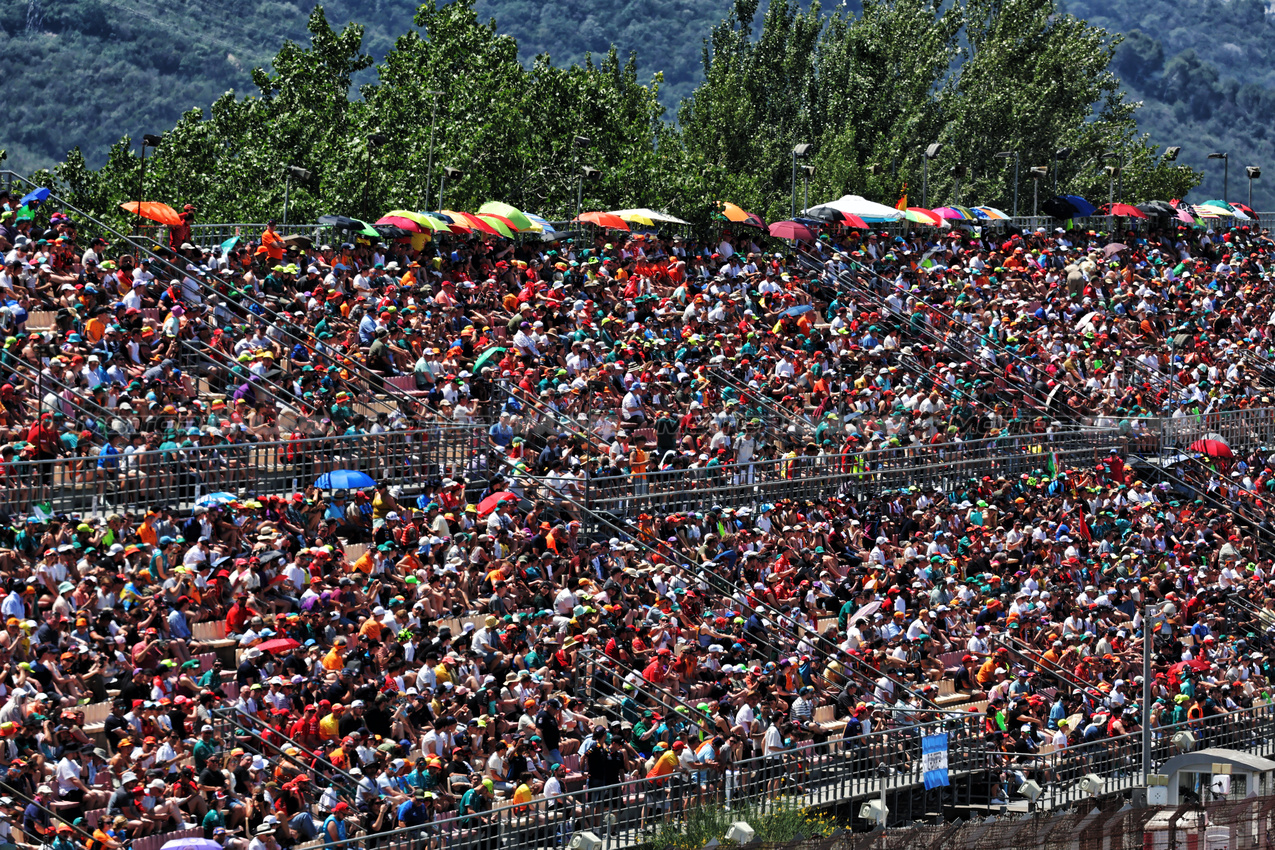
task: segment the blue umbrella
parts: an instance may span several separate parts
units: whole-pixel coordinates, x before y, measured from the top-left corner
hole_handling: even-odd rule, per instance
[[[357,489],[375,486],[375,480],[365,473],[357,470],[341,469],[322,474],[315,482],[315,486],[321,489]]]
[[[781,314],[782,316],[793,317],[812,311],[814,307],[810,305],[798,305],[786,309]]]
[[[29,204],[36,205],[46,200],[50,194],[49,188],[38,188],[24,196],[19,202],[19,206],[24,206]]]
[[[234,494],[227,492],[215,492],[203,496],[196,501],[197,506],[207,507],[229,503],[237,500],[238,497]]]
[[[1062,195],[1061,197],[1067,200],[1076,210],[1076,214],[1081,217],[1091,216],[1097,208],[1091,203],[1082,197],[1075,195]]]

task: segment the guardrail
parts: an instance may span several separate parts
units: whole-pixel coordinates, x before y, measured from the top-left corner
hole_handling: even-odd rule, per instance
[[[590,478],[583,483],[581,501],[591,509],[620,516],[663,515],[703,509],[713,504],[725,507],[758,509],[761,504],[784,499],[848,498],[858,499],[909,486],[948,489],[971,478],[989,475],[1013,478],[1047,469],[1053,457],[1061,465],[1088,465],[1107,456],[1111,449],[1123,450],[1124,440],[1117,430],[1080,430],[1049,435],[1033,434],[962,443],[932,444],[917,448],[894,448],[854,454],[810,454],[753,461],[748,463],[653,471],[637,475]]]
[[[378,482],[401,486],[409,493],[436,486],[452,473],[486,469],[488,435],[484,427],[437,425],[412,430],[264,442],[188,435],[193,445],[104,456],[93,454],[44,460],[13,459],[0,488],[0,513],[27,513],[37,504],[54,514],[105,510],[114,505],[136,510],[162,506],[190,508],[202,497],[215,492],[245,490],[258,494],[301,491],[331,469],[349,469],[366,473]]]
[[[1221,411],[1160,420],[1161,446],[1165,449],[1185,449],[1194,441],[1206,438],[1209,434],[1219,434],[1236,450],[1275,446],[1275,408],[1265,407]]]
[[[1034,778],[1045,789],[1036,806],[1045,810],[1069,807],[1092,799],[1095,792],[1082,781],[1089,774],[1101,779],[1100,795],[1117,794],[1142,785],[1141,732],[1093,740],[1056,750],[1047,745],[1035,753],[1013,753],[1009,735],[984,735],[982,713],[936,713],[909,723],[892,723],[889,707],[877,711],[885,726],[866,735],[817,742],[745,760],[698,762],[691,768],[660,779],[639,778],[612,785],[583,787],[589,780],[574,771],[580,756],[568,756],[564,792],[549,799],[540,793],[522,806],[496,799],[476,812],[452,815],[445,797],[433,805],[425,824],[324,843],[331,850],[352,848],[370,840],[391,850],[501,846],[506,850],[566,844],[572,832],[586,829],[612,836],[611,847],[640,844],[648,831],[665,822],[681,820],[697,806],[716,804],[765,812],[790,808],[815,808],[885,796],[891,827],[923,817],[933,804],[987,807],[995,793],[1013,797],[1023,781]],[[1171,738],[1187,728],[1196,736],[1196,748],[1231,747],[1266,756],[1275,748],[1275,714],[1268,704],[1213,718],[1153,730],[1153,769],[1179,753]],[[923,736],[946,732],[949,787],[925,791],[921,744]],[[431,790],[456,798],[482,776],[476,772],[451,787]],[[716,734],[705,722],[704,737]]]

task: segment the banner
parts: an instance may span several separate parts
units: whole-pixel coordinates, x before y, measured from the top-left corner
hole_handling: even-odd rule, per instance
[[[924,783],[927,790],[949,785],[948,766],[948,737],[946,733],[922,737],[922,759]]]

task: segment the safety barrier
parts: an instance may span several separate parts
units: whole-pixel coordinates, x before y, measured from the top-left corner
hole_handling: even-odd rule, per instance
[[[1032,434],[961,443],[953,442],[842,455],[813,453],[799,456],[761,459],[743,464],[705,465],[694,468],[653,471],[641,475],[592,477],[583,482],[580,500],[592,510],[620,516],[663,515],[706,509],[711,505],[757,510],[764,504],[786,499],[811,500],[832,498],[859,499],[907,487],[950,490],[954,486],[986,475],[1013,478],[1046,472],[1052,462],[1062,466],[1090,465],[1108,455],[1112,449],[1123,451],[1124,441],[1119,431],[1089,429],[1048,435]],[[556,482],[551,476],[546,482],[551,489]]]

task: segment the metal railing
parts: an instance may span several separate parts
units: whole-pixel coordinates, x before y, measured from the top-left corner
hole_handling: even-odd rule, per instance
[[[1184,450],[1193,442],[1215,433],[1221,435],[1233,449],[1238,451],[1242,449],[1252,450],[1275,445],[1275,408],[1264,407],[1220,411],[1189,415],[1178,418],[1164,418],[1159,421],[1161,436],[1161,448]]]
[[[96,454],[40,460],[14,458],[0,489],[0,512],[11,514],[29,511],[36,504],[56,515],[125,504],[133,511],[162,506],[188,508],[210,493],[243,489],[258,494],[303,491],[325,472],[341,468],[363,472],[379,482],[403,487],[406,494],[437,486],[448,474],[486,468],[487,435],[484,427],[435,424],[412,430],[250,443],[216,436],[214,442],[105,456]],[[193,435],[186,438],[193,443],[204,438]]]
[[[706,509],[708,505],[756,510],[762,504],[782,499],[861,498],[911,486],[923,489],[941,488],[946,490],[973,477],[992,475],[1013,478],[1047,469],[1052,456],[1065,465],[1088,464],[1123,446],[1119,433],[1107,430],[1081,430],[1048,434],[1032,434],[961,443],[949,443],[848,454],[824,454],[762,459],[743,464],[649,471],[645,474],[588,478],[583,484],[581,501],[591,509],[619,516],[669,514]]]

